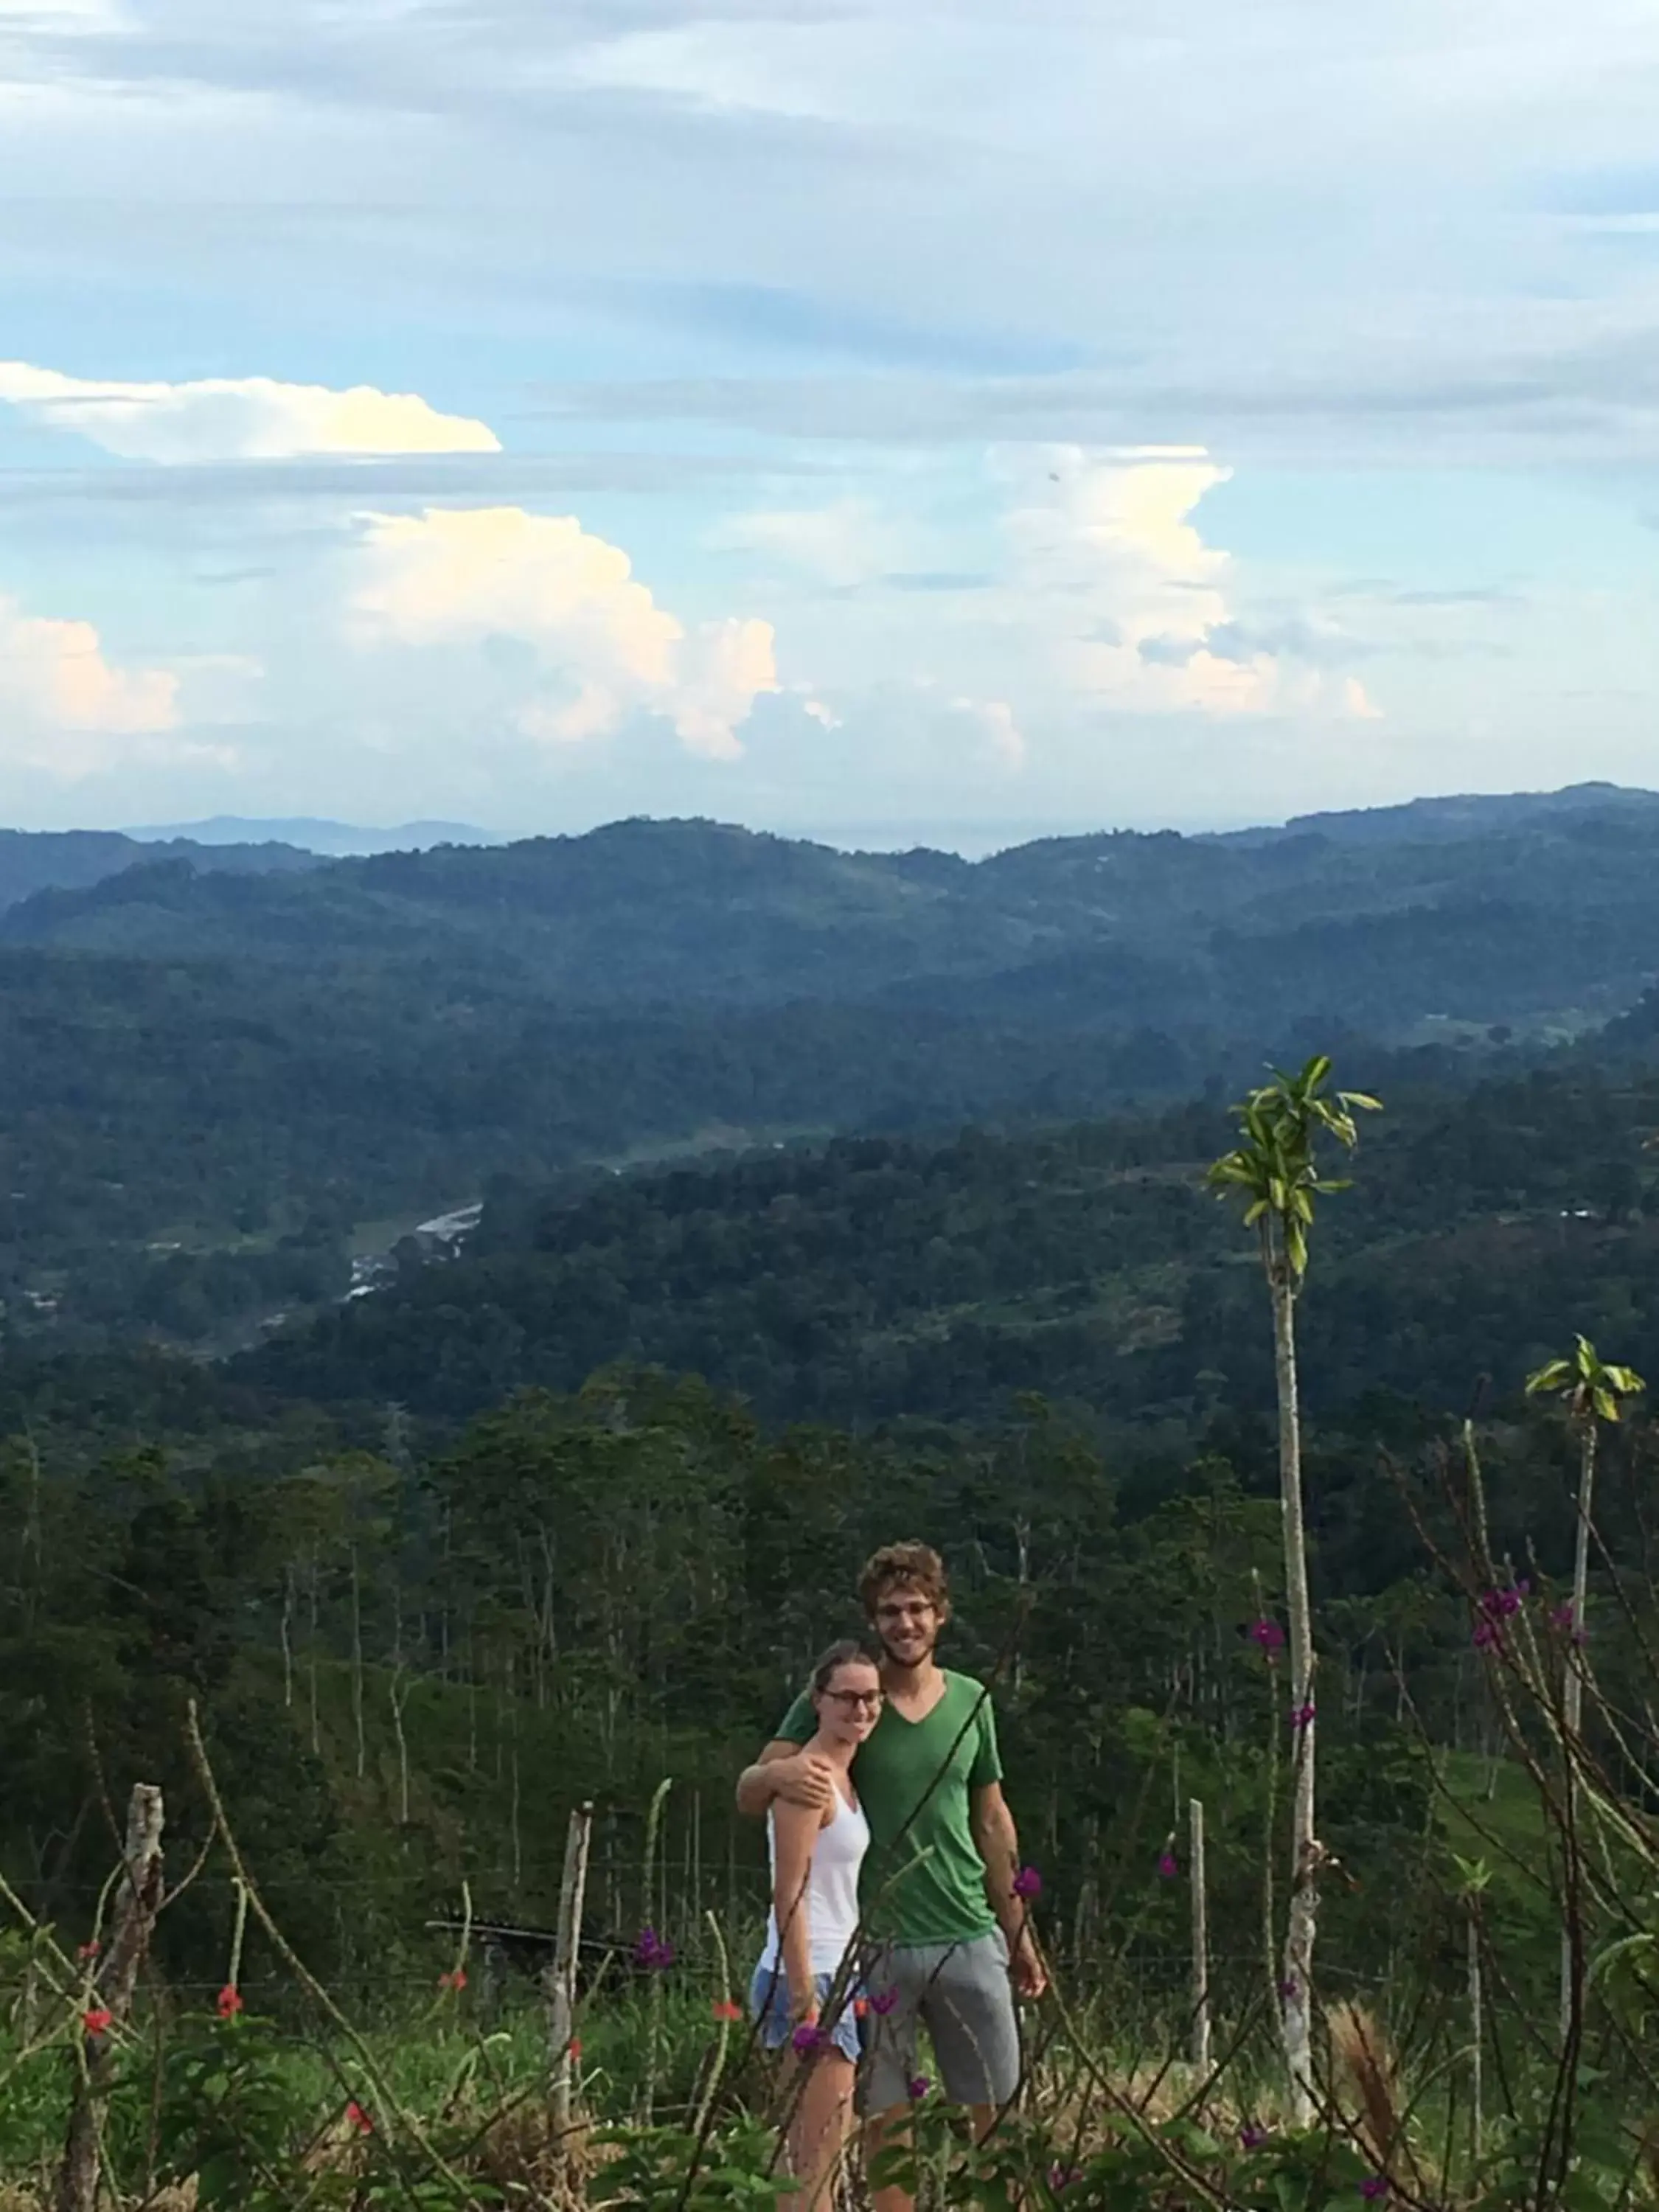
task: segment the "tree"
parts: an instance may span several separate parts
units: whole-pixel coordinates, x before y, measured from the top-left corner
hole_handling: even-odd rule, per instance
[[[1632,1368],[1604,1363],[1584,1335],[1577,1334],[1575,1353],[1547,1363],[1526,1379],[1528,1395],[1561,1397],[1579,1438],[1580,1459],[1569,1649],[1571,1654],[1584,1634],[1594,1485],[1599,1423],[1620,1419],[1620,1400],[1644,1392],[1646,1383]],[[1583,1680],[1582,1667],[1570,1656],[1565,1680],[1563,1705],[1570,1802],[1575,1794],[1575,1754],[1581,1730]],[[1567,2034],[1574,2008],[1574,1950],[1569,1933],[1564,1933],[1561,1959],[1560,2014],[1563,2036]]]
[[[1291,1717],[1297,1748],[1291,1817],[1291,1870],[1280,1984],[1281,2024],[1296,2125],[1312,2122],[1311,1989],[1320,1869],[1325,1855],[1316,1834],[1314,1658],[1302,1486],[1294,1307],[1305,1275],[1315,1199],[1347,1186],[1321,1176],[1315,1152],[1319,1138],[1328,1137],[1350,1152],[1358,1141],[1355,1109],[1380,1110],[1378,1101],[1364,1093],[1327,1091],[1332,1061],[1316,1054],[1295,1076],[1275,1071],[1271,1083],[1253,1090],[1239,1105],[1241,1145],[1212,1163],[1207,1178],[1221,1196],[1243,1195],[1244,1225],[1256,1229],[1272,1307],[1279,1423],[1279,1453],[1291,1677]]]

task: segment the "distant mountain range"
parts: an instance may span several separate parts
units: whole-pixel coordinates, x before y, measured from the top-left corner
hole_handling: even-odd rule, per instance
[[[1592,784],[1557,794],[1434,801],[1219,838],[1121,832],[1042,840],[973,862],[935,851],[860,854],[705,821],[624,821],[585,835],[320,861],[284,845],[137,848],[148,865],[131,866],[132,848],[62,854],[80,876],[14,900],[0,921],[0,942],[90,953],[427,977],[590,1013],[832,1003],[1068,1030],[1272,1037],[1300,1019],[1343,1020],[1386,1042],[1409,1039],[1426,1020],[1582,1025],[1622,1012],[1659,972],[1659,797]]]
[[[1036,840],[975,861],[942,852],[854,853],[705,821],[623,821],[583,836],[327,858],[281,842],[145,843],[112,833],[0,834],[0,1324],[89,1331],[141,1324],[210,1343],[273,1308],[337,1293],[362,1224],[424,1218],[500,1187],[678,1150],[749,1147],[841,1132],[923,1132],[1089,1118],[1137,1101],[1231,1096],[1268,1060],[1331,1047],[1350,1080],[1470,1082],[1489,1067],[1549,1060],[1569,1038],[1624,1067],[1653,1060],[1659,1007],[1659,798],[1591,785],[1561,793],[1423,803],[1222,838],[1124,832]]]
[[[0,829],[0,911],[46,889],[76,890],[89,887],[134,867],[181,861],[197,868],[240,872],[301,872],[318,866],[317,855],[280,842],[205,842],[179,836],[149,842],[127,833],[103,831],[29,832]]]
[[[1551,792],[1492,795],[1470,794],[1417,799],[1401,804],[1358,811],[1321,812],[1295,817],[1279,827],[1249,829],[1222,834],[1230,842],[1252,842],[1312,834],[1356,843],[1460,839],[1498,830],[1533,826],[1568,817],[1597,814],[1632,821],[1659,822],[1659,793],[1590,781]]]
[[[490,846],[509,842],[503,836],[472,825],[438,821],[415,821],[382,829],[313,817],[268,819],[222,816],[190,823],[130,828],[125,835],[145,843],[185,843],[211,847],[236,846],[276,842],[329,857],[360,856],[395,850],[423,850],[440,844]]]

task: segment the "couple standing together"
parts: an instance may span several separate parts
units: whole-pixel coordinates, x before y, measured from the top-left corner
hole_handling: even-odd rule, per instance
[[[873,2155],[896,2130],[919,2093],[917,2030],[926,2027],[945,2098],[971,2109],[980,2131],[1014,2098],[1021,2069],[1014,1999],[1042,1996],[1047,1975],[1019,1892],[1018,1836],[1003,1795],[994,1717],[985,1686],[936,1664],[935,1643],[951,1613],[945,1571],[937,1553],[918,1542],[882,1548],[865,1566],[859,1591],[877,1648],[848,1641],[832,1646],[737,1791],[740,1811],[769,1819],[774,1907],[750,1999],[768,2047],[791,2046],[800,2064],[790,2138],[793,2212],[825,2212],[849,2129],[855,2087]],[[875,2212],[911,2212],[908,2191],[890,2186],[873,2192]]]

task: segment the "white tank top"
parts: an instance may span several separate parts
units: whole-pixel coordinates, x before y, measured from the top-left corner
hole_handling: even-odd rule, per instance
[[[849,1804],[837,1790],[834,1818],[819,1830],[809,1866],[806,1887],[800,1909],[807,1913],[813,1974],[836,1974],[854,1938],[859,1924],[858,1884],[860,1870],[871,1839],[868,1824],[861,1808]],[[775,1905],[769,1915],[768,1935],[760,1966],[769,1971],[781,1966],[781,1948]],[[772,1817],[768,1814],[769,1856],[775,1884],[775,1832]]]

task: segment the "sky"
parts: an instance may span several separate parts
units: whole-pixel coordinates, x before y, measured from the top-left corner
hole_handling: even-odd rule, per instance
[[[0,0],[0,822],[40,829],[307,814],[374,823],[436,817],[519,836],[641,814],[707,816],[846,843],[987,846],[1066,830],[1222,827],[1431,793],[1659,781],[1659,17],[1649,0],[1384,0],[1362,9],[1318,0]]]

